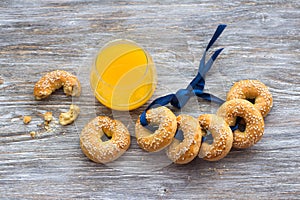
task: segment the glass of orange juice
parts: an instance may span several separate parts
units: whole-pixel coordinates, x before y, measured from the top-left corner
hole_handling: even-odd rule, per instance
[[[132,110],[137,108],[144,104],[152,95],[156,87],[157,77],[155,66],[151,57],[148,52],[134,42],[129,40],[119,39],[108,43],[102,48],[100,50],[96,57],[94,64],[92,67],[90,75],[90,84],[96,98],[105,106],[117,110]]]

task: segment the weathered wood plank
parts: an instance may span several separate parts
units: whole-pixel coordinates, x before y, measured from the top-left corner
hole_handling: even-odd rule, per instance
[[[0,78],[3,82],[0,87],[0,198],[57,199],[65,198],[142,199],[271,199],[298,199],[300,194],[299,166],[300,152],[299,116],[300,86],[299,50],[300,44],[300,4],[296,1],[247,1],[234,2],[213,0],[209,1],[114,1],[16,1],[0,1]],[[181,166],[171,164],[163,153],[148,154],[140,150],[134,137],[134,125],[135,121],[146,105],[132,112],[122,112],[112,111],[104,107],[97,102],[89,89],[88,70],[98,49],[108,41],[118,38],[125,38],[133,40],[146,48],[152,56],[156,64],[158,73],[158,87],[152,99],[185,87],[195,74],[200,57],[215,28],[221,22],[229,25],[214,48],[225,47],[224,51],[206,77],[207,90],[223,99],[234,81],[257,78],[269,86],[274,98],[274,108],[265,120],[266,125],[265,134],[262,140],[252,148],[244,150],[232,150],[228,156],[221,161],[211,163],[198,159],[187,165]],[[100,114],[114,117],[123,121],[128,127],[133,137],[130,149],[117,161],[106,166],[90,162],[82,153],[79,146],[79,132],[86,122],[95,116]],[[62,69],[78,74],[84,89],[82,96],[74,99],[64,96],[63,91],[57,91],[48,99],[41,101],[34,100],[32,93],[34,84],[44,73],[57,69]],[[66,127],[54,126],[55,131],[47,132],[40,125],[43,121],[40,115],[47,111],[52,111],[56,120],[60,112],[65,111],[72,102],[80,106],[82,112],[75,124]],[[218,109],[216,105],[192,98],[186,107],[181,111],[173,110],[178,114],[182,112],[196,117],[202,113],[213,113]],[[21,116],[30,115],[34,118],[29,125],[24,125]],[[37,139],[31,139],[29,131],[43,132]]]

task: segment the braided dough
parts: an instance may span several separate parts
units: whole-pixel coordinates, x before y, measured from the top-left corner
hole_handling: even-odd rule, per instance
[[[144,150],[149,152],[153,152],[160,151],[171,143],[175,134],[177,128],[177,124],[176,117],[171,110],[163,106],[160,107],[151,109],[146,112],[146,118],[148,122],[149,123],[158,124],[159,128],[153,133],[151,132],[140,124],[140,120],[139,117],[136,123],[135,130],[138,145]]]
[[[228,154],[231,149],[233,141],[233,135],[231,130],[229,126],[224,120],[224,119],[216,115],[210,114],[203,114],[198,117],[198,120],[201,128],[210,132],[211,132],[213,138],[213,142],[214,143],[210,144],[207,142],[203,142],[200,149],[199,153],[199,157],[209,161],[217,161],[223,158]]]
[[[230,90],[227,95],[227,101],[234,99],[254,99],[254,105],[261,113],[264,117],[269,113],[272,107],[273,101],[272,95],[268,89],[268,87],[266,86],[261,82],[257,80],[242,80],[240,81],[235,83]]]
[[[112,161],[118,158],[129,148],[130,144],[130,135],[127,129],[124,124],[117,120],[113,120],[108,117],[104,116],[98,116],[88,123],[83,129],[80,136],[80,145],[83,153],[90,159],[95,162],[104,164]],[[112,138],[108,141],[102,141],[101,138],[105,134]]]
[[[177,117],[177,121],[178,131],[180,128],[183,132],[184,137],[183,141],[179,141],[178,139],[174,138],[167,150],[167,155],[174,163],[181,164],[185,164],[191,162],[198,154],[200,148],[202,137],[204,133],[201,129],[197,120],[197,119],[194,118],[190,116],[181,114]]]
[[[79,96],[81,92],[81,88],[80,83],[76,76],[73,75],[68,72],[61,70],[57,70],[48,73],[44,76],[35,84],[34,91],[34,95],[37,100],[40,100],[47,97],[51,95],[51,93],[57,89],[61,88],[63,85],[64,93],[68,96]]]
[[[246,124],[245,130],[246,131],[242,132],[238,129],[233,132],[233,147],[243,149],[241,148],[246,148],[250,147],[259,141],[263,135],[264,129],[264,121],[260,111],[255,108],[253,104],[246,100],[240,99],[236,99],[227,101],[218,109],[217,114],[218,116],[223,117],[226,122],[227,122],[229,126],[234,126],[236,122],[236,117],[242,117]]]

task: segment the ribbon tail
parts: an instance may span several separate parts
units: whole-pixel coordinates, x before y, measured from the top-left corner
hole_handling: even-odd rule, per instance
[[[208,44],[206,48],[205,52],[204,52],[199,65],[199,69],[198,70],[202,77],[205,77],[205,75],[208,70],[204,70],[205,68],[205,61],[206,53],[211,47],[219,37],[225,29],[227,25],[223,24],[222,24],[218,26],[214,34]],[[220,53],[219,51],[218,55]]]
[[[227,25],[223,24],[220,24],[216,30],[208,45],[206,49],[207,52],[210,48],[215,42],[225,29]]]
[[[204,70],[205,66],[205,62],[206,52],[208,51],[204,51],[202,58],[201,58],[198,70],[198,74],[199,74],[201,78],[205,77],[205,75],[202,71],[203,68]]]
[[[205,74],[209,71],[213,64],[216,59],[223,50],[225,48],[220,48],[222,49],[219,49],[216,51],[214,53],[211,57],[206,64],[204,68],[201,68],[201,69],[200,73]]]
[[[198,89],[203,90],[205,85],[205,81],[204,76],[210,69],[212,67],[213,63],[219,55],[223,50],[225,48],[220,48],[222,49],[219,49],[215,52],[214,53],[204,67],[199,68],[199,72],[196,77],[192,80],[189,86],[192,86],[193,89]]]

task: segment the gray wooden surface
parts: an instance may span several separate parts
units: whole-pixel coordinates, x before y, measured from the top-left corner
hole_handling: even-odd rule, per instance
[[[1,0],[0,6],[0,77],[2,84],[0,84],[0,199],[70,199],[75,198],[112,199],[300,199],[299,165],[300,155],[300,120],[299,116],[300,86],[299,50],[300,8],[299,1],[264,0],[222,1],[215,0],[205,1],[117,1],[49,0],[41,1]],[[197,158],[188,165],[182,166],[171,164],[163,153],[149,154],[139,149],[134,138],[133,124],[146,105],[132,112],[118,112],[109,110],[96,101],[89,88],[88,71],[99,48],[109,41],[118,38],[124,38],[134,40],[148,50],[156,63],[158,74],[158,87],[152,99],[185,87],[195,74],[199,60],[208,41],[219,23],[225,23],[229,25],[213,49],[225,47],[224,51],[207,76],[207,90],[223,99],[234,81],[257,78],[269,86],[274,98],[274,108],[265,120],[266,127],[263,139],[253,147],[245,150],[232,150],[226,158],[217,162],[207,162]],[[128,127],[133,137],[130,149],[117,161],[106,166],[90,162],[82,153],[79,146],[79,133],[85,123],[97,115],[108,115],[123,121]],[[77,74],[81,81],[84,89],[81,98],[66,97],[61,90],[56,92],[48,99],[36,102],[32,94],[34,83],[45,73],[56,69],[63,69]],[[45,132],[41,115],[47,111],[52,111],[56,121],[60,112],[65,111],[72,102],[80,106],[82,111],[76,123],[64,127],[53,123],[51,132]],[[186,113],[196,117],[203,113],[214,113],[218,107],[194,97],[182,111],[172,110],[177,114]],[[30,125],[24,125],[21,118],[24,114],[34,117]],[[30,138],[29,131],[39,132],[37,139]]]

